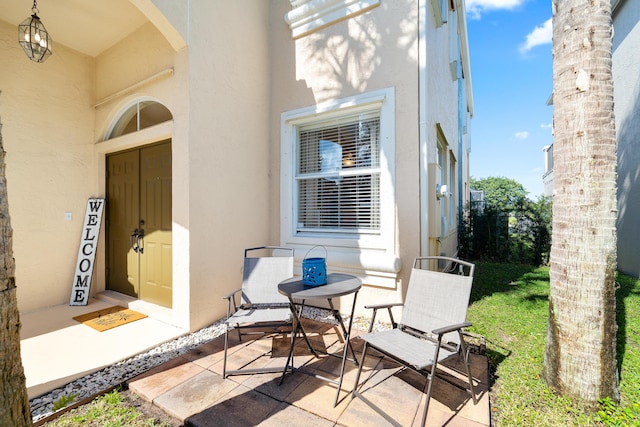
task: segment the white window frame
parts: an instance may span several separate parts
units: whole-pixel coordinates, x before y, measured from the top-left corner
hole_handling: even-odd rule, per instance
[[[281,244],[306,248],[321,244],[334,253],[329,255],[329,265],[332,260],[345,264],[348,269],[372,269],[389,273],[397,273],[400,267],[398,259],[395,255],[395,155],[395,96],[393,87],[286,112],[281,114]],[[298,232],[295,223],[297,216],[296,170],[298,127],[358,113],[380,111],[380,232],[375,234],[367,233],[311,232]]]
[[[449,204],[449,199],[448,195],[449,189],[448,174],[448,145],[441,131],[438,133],[437,148],[437,165],[436,174],[437,190],[438,194],[440,230],[437,237],[444,237],[447,235],[449,228],[448,220]]]

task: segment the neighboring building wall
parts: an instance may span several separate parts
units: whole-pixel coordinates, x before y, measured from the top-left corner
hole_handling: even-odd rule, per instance
[[[56,44],[56,54],[42,64],[35,64],[27,59],[16,40],[16,26],[0,21],[0,46],[2,61],[0,68],[0,116],[4,148],[6,152],[6,172],[11,220],[13,231],[13,250],[16,263],[16,279],[19,310],[23,312],[67,302],[70,294],[87,197],[96,196],[96,165],[93,153],[93,132],[95,115],[91,107],[94,72],[94,59]],[[74,213],[71,221],[64,220],[65,211]]]
[[[637,257],[640,252],[640,228],[637,221],[640,216],[640,152],[637,145],[640,140],[640,78],[640,58],[637,53],[640,46],[640,3],[626,0],[613,0],[612,5],[614,26],[612,68],[614,87],[614,110],[618,148],[618,181],[617,253],[618,269],[622,272],[636,277],[640,276],[640,264]],[[553,145],[544,149],[545,173],[543,177],[545,188],[545,196],[553,196]],[[548,104],[552,104],[551,99]]]
[[[614,107],[618,145],[618,219],[617,224],[618,234],[618,267],[620,271],[635,277],[640,276],[640,263],[637,258],[640,253],[640,144],[640,77],[640,57],[638,53],[640,46],[640,3],[636,1],[615,2],[613,50]]]

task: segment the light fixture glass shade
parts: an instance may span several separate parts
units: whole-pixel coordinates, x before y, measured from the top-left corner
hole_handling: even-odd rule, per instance
[[[19,38],[19,42],[26,55],[33,61],[41,63],[45,61],[48,57],[52,55],[52,42],[51,37],[42,23],[36,12],[26,19],[18,26]]]

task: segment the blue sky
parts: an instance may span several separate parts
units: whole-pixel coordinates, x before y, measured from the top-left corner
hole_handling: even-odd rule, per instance
[[[536,200],[543,192],[542,174],[544,166],[543,147],[553,143],[551,128],[553,110],[545,104],[552,91],[551,0],[467,0],[467,21],[475,113],[471,123],[471,176],[478,179],[494,176],[511,178],[522,184],[529,193],[529,198]]]

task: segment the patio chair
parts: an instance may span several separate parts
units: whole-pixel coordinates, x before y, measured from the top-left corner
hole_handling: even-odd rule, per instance
[[[235,329],[241,343],[243,335],[267,335],[277,333],[293,333],[293,318],[288,298],[278,292],[278,283],[293,276],[293,249],[289,248],[273,246],[262,246],[245,249],[242,287],[224,297],[228,302],[228,308],[225,333],[223,369],[223,379],[230,375],[281,372],[283,368],[275,369],[245,369],[227,370],[227,361],[230,330]]]
[[[461,357],[465,366],[469,392],[477,405],[468,358],[468,354],[463,337],[463,328],[470,326],[466,319],[466,315],[474,273],[474,264],[450,257],[433,256],[416,258],[411,273],[405,303],[372,305],[366,307],[374,310],[368,333],[360,336],[365,342],[352,396],[360,398],[393,424],[398,424],[359,391],[358,384],[368,351],[372,348],[401,364],[418,372],[427,378],[426,402],[422,417],[421,425],[425,426],[433,383],[439,363],[452,357]],[[385,308],[387,309],[394,328],[377,332],[372,332],[377,311]],[[394,320],[392,310],[393,306],[403,306],[401,321],[397,325]]]

